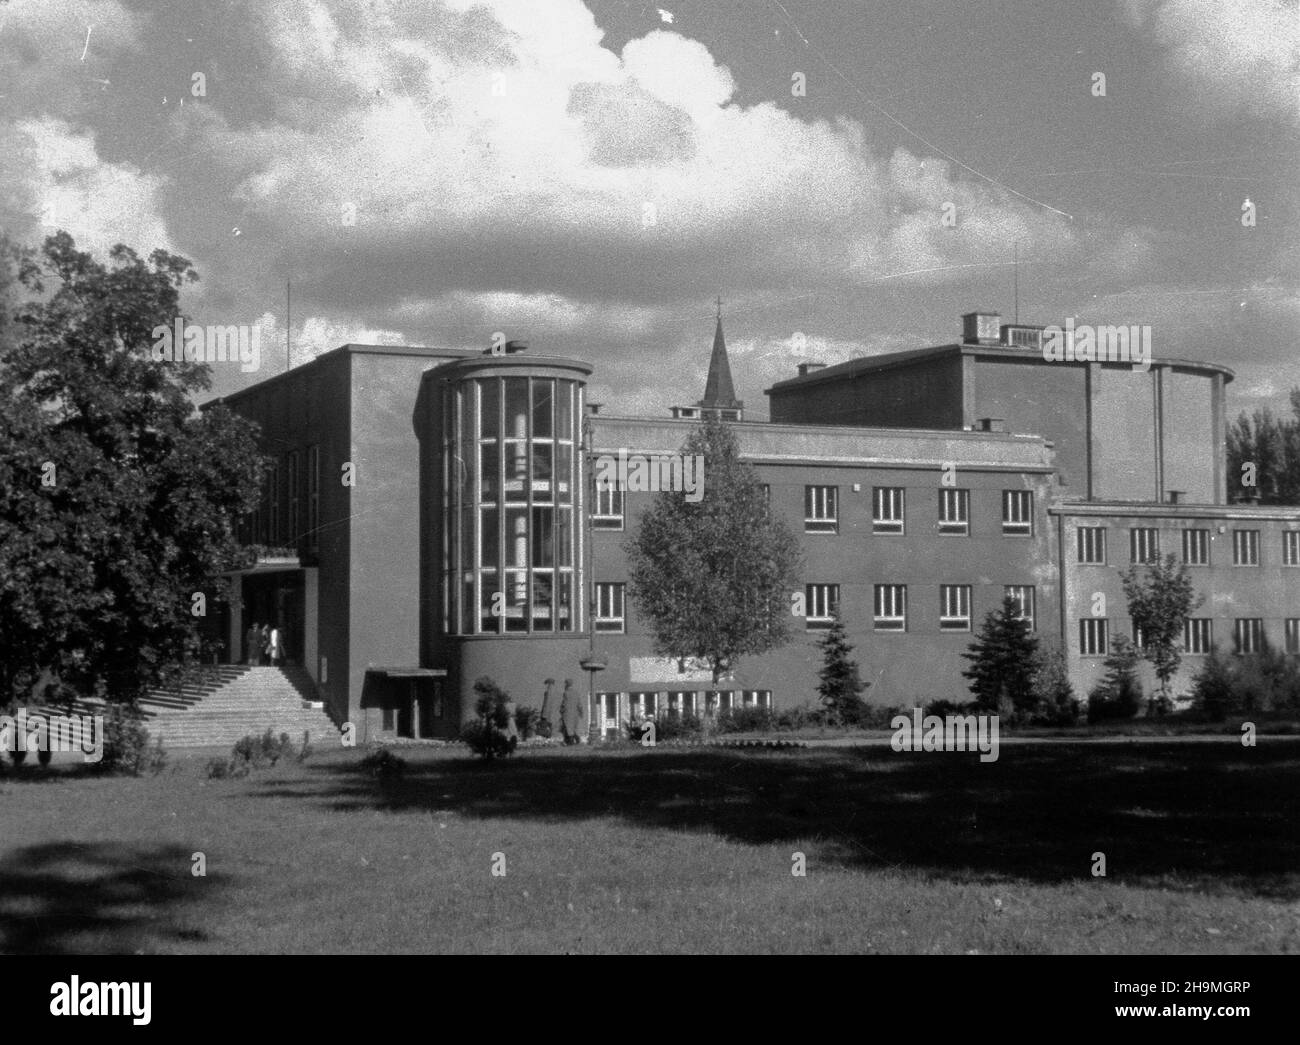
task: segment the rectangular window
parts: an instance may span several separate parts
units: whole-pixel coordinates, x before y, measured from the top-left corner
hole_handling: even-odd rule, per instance
[[[1284,531],[1282,535],[1283,543],[1283,563],[1287,566],[1300,566],[1300,531]]]
[[[307,511],[307,539],[309,547],[314,550],[318,548],[320,481],[320,458],[318,445],[311,445],[307,452],[307,480],[308,488]]]
[[[1004,595],[1012,598],[1016,602],[1018,618],[1027,622],[1031,631],[1036,630],[1035,597],[1035,587],[1031,585],[1006,585],[1004,589]]]
[[[940,534],[969,534],[969,490],[956,488],[941,488],[939,492],[939,513],[938,526]]]
[[[874,630],[906,631],[906,585],[884,584],[874,586]]]
[[[826,629],[830,627],[839,607],[839,584],[808,584],[806,590],[805,622],[808,630]]]
[[[881,533],[900,534],[904,532],[904,488],[895,488],[875,487],[873,491],[873,508],[872,523],[873,533]]]
[[[1208,654],[1213,644],[1212,635],[1212,620],[1208,618],[1188,618],[1184,624],[1184,651],[1188,654]]]
[[[940,585],[940,629],[946,631],[969,631],[971,626],[970,611],[971,587],[967,585]]]
[[[1080,643],[1080,656],[1105,656],[1108,648],[1108,620],[1104,618],[1084,618],[1079,621]]]
[[[1135,623],[1132,623],[1132,640],[1134,648],[1139,651],[1145,651],[1145,638],[1141,627]]]
[[[1289,654],[1300,653],[1300,618],[1286,618],[1285,623],[1285,652]]]
[[[301,534],[299,463],[299,456],[297,451],[290,451],[287,456],[288,512],[288,525],[287,542],[292,547],[296,547]]]
[[[1151,527],[1136,527],[1130,529],[1130,559],[1132,563],[1139,564],[1153,563],[1159,558],[1159,529]]]
[[[1233,533],[1233,547],[1234,565],[1241,566],[1259,566],[1259,531],[1236,529]]]
[[[813,486],[805,486],[805,531],[809,533],[838,533],[838,486]]]
[[[1106,527],[1077,527],[1077,560],[1079,564],[1106,565]]]
[[[1263,637],[1262,618],[1239,618],[1234,621],[1234,638],[1235,652],[1239,654],[1246,654],[1262,652],[1263,647]]]
[[[1183,562],[1188,565],[1209,566],[1210,530],[1197,528],[1199,529],[1184,529],[1182,535],[1182,542]]]
[[[1002,530],[1005,535],[1030,535],[1032,531],[1032,492],[1025,490],[1003,490]]]
[[[596,585],[596,608],[595,627],[596,631],[621,633],[625,631],[625,583],[599,582]]]
[[[594,499],[594,509],[592,519],[592,529],[611,530],[622,530],[624,526],[624,492],[613,485],[597,484]]]

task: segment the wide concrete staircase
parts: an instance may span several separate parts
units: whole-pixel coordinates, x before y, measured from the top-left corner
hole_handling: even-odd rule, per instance
[[[246,734],[262,734],[269,727],[276,735],[286,732],[298,746],[305,730],[314,746],[338,740],[340,732],[320,705],[313,706],[316,696],[314,685],[306,670],[300,667],[256,667],[223,665],[206,669],[203,677],[180,687],[151,692],[138,703],[152,737],[161,736],[165,747],[229,747]]]

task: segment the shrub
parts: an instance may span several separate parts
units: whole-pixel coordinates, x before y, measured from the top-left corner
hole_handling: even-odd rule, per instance
[[[149,734],[139,710],[129,704],[115,703],[105,707],[103,756],[100,765],[103,770],[138,775],[143,771],[159,772],[167,758],[159,742],[151,752]]]
[[[310,732],[304,729],[301,746],[297,755],[297,761],[301,763],[306,761],[313,753],[313,749],[310,742]]]
[[[858,663],[848,655],[855,649],[847,640],[844,625],[837,612],[831,626],[819,644],[823,654],[823,665],[819,673],[818,691],[825,713],[824,721],[831,725],[856,725],[865,709],[860,694],[869,684],[861,681]]]
[[[370,754],[363,758],[360,764],[362,771],[383,783],[391,783],[399,781],[404,777],[407,765],[404,759],[394,754],[385,747]]]
[[[1269,647],[1258,653],[1241,656],[1225,657],[1214,647],[1193,682],[1192,694],[1194,710],[1211,721],[1222,721],[1230,715],[1270,712],[1293,712],[1300,708],[1300,667],[1294,659],[1281,654]]]
[[[1069,679],[1067,663],[1063,651],[1057,646],[1039,646],[1036,656],[1032,684],[1038,700],[1037,711],[1033,719],[1034,723],[1052,726],[1071,726],[1077,722],[1081,713],[1080,701],[1076,699]]]
[[[1088,713],[1088,722],[1093,723],[1108,720],[1133,718],[1142,705],[1143,695],[1141,684],[1136,673],[1142,655],[1125,636],[1117,636],[1113,641],[1111,650],[1104,663],[1107,673],[1089,694]]]
[[[806,705],[787,709],[777,714],[775,718],[775,725],[778,730],[795,731],[805,728],[812,723],[815,713]]]
[[[937,699],[926,704],[923,711],[926,716],[936,716],[944,719],[949,715],[957,715],[962,716],[979,713],[979,706],[973,702],[958,702],[946,699]]]
[[[701,717],[694,714],[665,712],[658,715],[655,720],[655,734],[657,743],[676,739],[687,739],[700,736],[705,732],[705,723]],[[639,728],[634,738],[639,742],[643,734]]]
[[[755,706],[746,706],[723,711],[717,718],[716,728],[718,733],[745,733],[752,732],[765,733],[773,730],[776,718],[770,708]]]
[[[467,723],[462,728],[460,738],[473,752],[485,760],[508,757],[515,751],[518,738],[510,733],[512,722],[509,708],[510,696],[489,677],[483,675],[474,684],[474,691],[479,695],[476,704],[477,718]]]
[[[515,721],[520,740],[527,740],[539,735],[540,717],[540,710],[529,706],[519,706],[515,713]]]
[[[864,704],[864,711],[858,722],[859,727],[866,729],[891,729],[893,719],[903,710],[897,707],[880,705]]]

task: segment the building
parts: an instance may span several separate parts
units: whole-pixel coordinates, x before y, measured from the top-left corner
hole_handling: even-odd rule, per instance
[[[821,367],[810,363],[768,390],[773,422],[746,421],[733,385],[719,310],[704,398],[663,418],[610,416],[586,400],[589,362],[532,353],[513,341],[501,353],[350,344],[225,399],[233,410],[261,424],[263,448],[272,461],[261,508],[247,522],[246,540],[258,548],[257,564],[234,576],[238,595],[226,620],[233,658],[248,619],[281,621],[290,657],[305,665],[334,719],[356,723],[359,736],[451,736],[473,709],[473,680],[488,674],[524,704],[540,705],[545,678],[592,690],[591,726],[608,734],[634,711],[801,704],[814,697],[820,634],[840,611],[876,703],[909,706],[937,698],[966,699],[962,656],[984,616],[1011,593],[1039,635],[1062,645],[1077,692],[1097,678],[1110,637],[1130,630],[1118,574],[1126,565],[1172,549],[1188,562],[1207,600],[1189,625],[1182,688],[1211,643],[1248,652],[1264,641],[1300,652],[1300,511],[1228,502],[1224,462],[1224,390],[1233,373],[1222,366],[1162,358],[1145,368],[1106,362],[1048,362],[1041,348],[1042,328],[999,325],[996,313],[969,313],[959,343]],[[798,595],[805,611],[794,640],[774,653],[744,660],[715,693],[709,673],[653,656],[645,623],[627,597],[623,541],[653,492],[595,489],[590,462],[605,454],[675,454],[701,416],[726,418],[769,491],[771,507],[801,536],[806,564]]]

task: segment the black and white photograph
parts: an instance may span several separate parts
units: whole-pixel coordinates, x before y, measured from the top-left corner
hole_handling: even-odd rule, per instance
[[[1264,1011],[1237,962],[1300,952],[1300,1],[1244,0],[0,0],[0,954],[43,959],[38,1012],[165,1026],[161,957],[281,955],[855,955],[899,960],[952,955],[993,984],[992,955],[1127,957],[1085,1000],[1111,1024],[1153,1017],[1251,1025]]]

